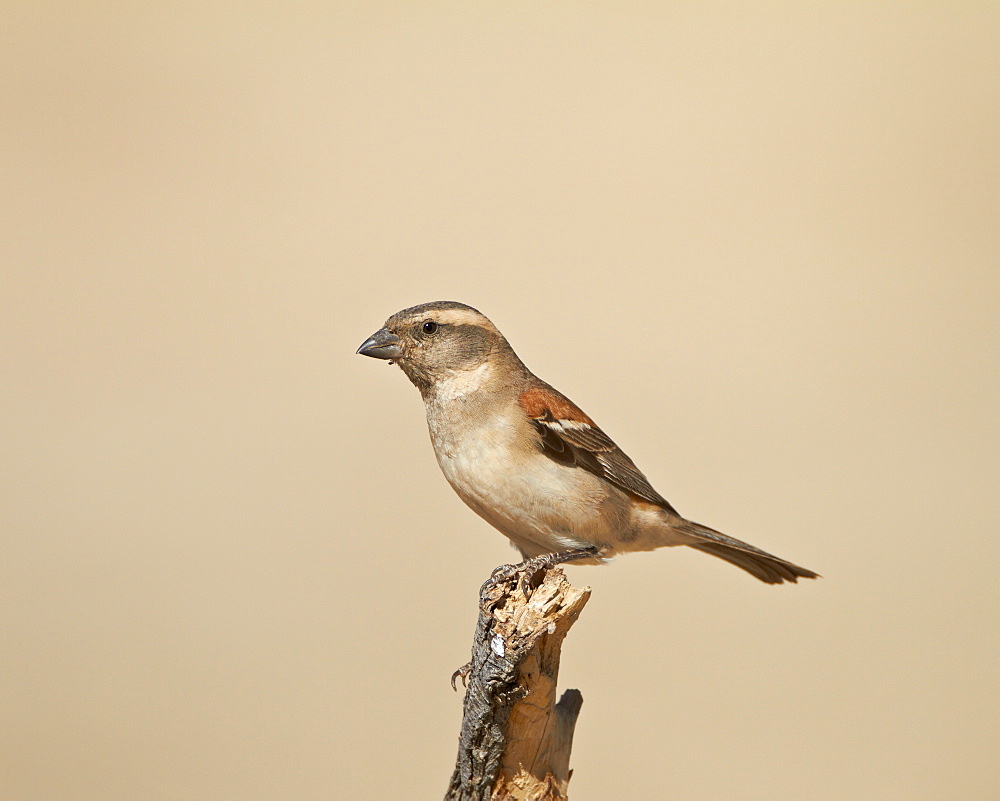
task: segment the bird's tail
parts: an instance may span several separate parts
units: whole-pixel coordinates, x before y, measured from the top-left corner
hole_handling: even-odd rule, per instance
[[[778,584],[788,581],[794,583],[800,578],[818,578],[817,573],[779,558],[753,546],[692,521],[683,520],[677,528],[693,538],[693,542],[685,543],[691,547],[725,560],[748,572],[765,583]]]

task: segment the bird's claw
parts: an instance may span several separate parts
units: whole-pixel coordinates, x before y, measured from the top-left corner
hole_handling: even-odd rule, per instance
[[[451,677],[451,685],[453,690],[457,692],[457,688],[456,679],[461,678],[463,687],[467,687],[467,679],[472,669],[472,662],[470,661],[455,671]]]

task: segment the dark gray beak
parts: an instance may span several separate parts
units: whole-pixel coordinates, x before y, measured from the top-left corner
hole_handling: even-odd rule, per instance
[[[391,360],[399,358],[403,355],[402,340],[383,327],[363,343],[356,352],[359,354],[381,359]]]

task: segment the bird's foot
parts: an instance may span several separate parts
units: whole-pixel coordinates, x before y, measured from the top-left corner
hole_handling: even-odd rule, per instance
[[[538,575],[557,565],[573,561],[599,556],[601,550],[595,546],[585,548],[569,549],[564,551],[544,554],[526,559],[519,563],[502,565],[496,568],[481,589],[481,599],[500,585],[508,582],[516,576],[518,580],[517,587],[526,597],[530,597],[530,591],[539,585]]]

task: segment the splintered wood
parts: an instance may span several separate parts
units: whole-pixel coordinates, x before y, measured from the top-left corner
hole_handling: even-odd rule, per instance
[[[556,704],[556,689],[562,641],[589,598],[591,589],[572,587],[559,567],[536,574],[543,580],[535,587],[522,573],[506,581],[484,585],[480,600],[480,613],[474,641],[472,662],[461,671],[467,684],[458,759],[445,801],[553,801],[565,799],[570,774],[569,761],[574,727],[583,699],[577,690],[567,690]]]

